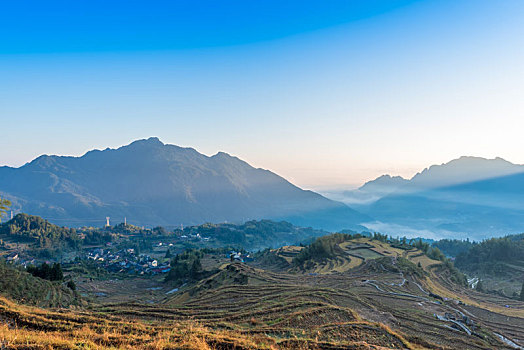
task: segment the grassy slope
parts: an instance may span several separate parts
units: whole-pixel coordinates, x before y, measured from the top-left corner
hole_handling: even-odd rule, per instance
[[[72,305],[78,305],[82,303],[72,290],[64,286],[58,282],[52,282],[39,278],[33,276],[26,272],[20,271],[4,263],[0,262],[0,290],[0,294],[18,301],[25,304],[34,305],[44,307],[64,307]]]
[[[434,342],[429,347],[453,348],[459,344],[464,348],[480,349],[503,348],[493,332],[497,332],[521,341],[519,334],[524,334],[524,303],[484,294],[459,286],[451,280],[451,273],[443,262],[431,259],[417,249],[405,250],[392,247],[389,244],[364,238],[360,238],[338,244],[341,249],[334,249],[335,255],[329,258],[308,262],[299,267],[288,264],[287,269],[282,266],[282,261],[290,261],[289,257],[302,249],[290,247],[274,250],[265,256],[262,263],[256,266],[263,268],[267,265],[273,272],[272,278],[267,278],[265,289],[274,291],[265,298],[258,290],[246,292],[247,287],[236,289],[235,308],[242,304],[246,308],[259,307],[263,309],[264,305],[276,299],[287,300],[299,295],[306,289],[310,295],[321,293],[328,296],[328,304],[335,307],[345,306],[361,315],[366,319],[385,324],[403,333],[414,344],[423,345],[425,341]],[[460,316],[459,312],[469,315],[477,322],[475,329],[477,336],[467,336],[449,328],[450,324],[436,320],[435,314],[453,313]],[[220,302],[219,290],[215,289],[200,303]],[[286,319],[287,315],[268,310],[266,319],[278,317]],[[270,264],[272,253],[279,264]],[[432,297],[430,292],[446,299],[441,302],[438,298]],[[368,247],[369,252],[363,252],[363,245]],[[184,305],[185,301],[180,300],[179,304]],[[355,263],[356,255],[361,256]],[[243,293],[253,296],[246,298]],[[371,258],[381,254],[381,258]],[[228,311],[235,312],[231,306]],[[204,317],[198,314],[194,317]],[[271,273],[266,269],[265,274]]]
[[[267,270],[263,263],[255,267],[239,263],[223,264],[215,275],[183,288],[160,305],[149,305],[130,303],[96,306],[90,311],[53,311],[21,306],[0,298],[0,317],[6,321],[0,331],[0,336],[11,348],[44,348],[47,344],[54,348],[118,348],[163,349],[176,348],[261,349],[398,349],[483,349],[507,349],[493,333],[497,332],[517,341],[524,332],[524,303],[512,302],[510,309],[503,306],[509,300],[468,290],[451,283],[441,262],[429,259],[416,250],[407,251],[391,247],[387,244],[366,239],[356,239],[353,244],[367,244],[374,253],[360,254],[370,256],[382,255],[377,259],[362,258],[358,266],[340,271],[332,270],[314,274],[282,267],[288,257],[301,250],[292,247],[272,252],[283,256]],[[451,324],[437,320],[434,314],[455,313],[459,311],[469,315],[475,322],[475,336],[450,328]],[[350,248],[361,249],[343,243],[342,255],[336,257],[340,264],[352,264]],[[442,301],[430,296],[429,291],[451,299]],[[313,271],[330,264],[328,260],[312,266]],[[267,265],[271,259],[269,254],[263,260]],[[468,305],[457,304],[459,299]]]
[[[232,332],[211,330],[192,322],[164,322],[160,323],[139,321],[90,312],[58,311],[47,310],[16,304],[0,296],[0,317],[3,321],[0,327],[0,342],[2,348],[15,349],[190,349],[232,348],[239,345],[239,348],[252,349],[256,348],[257,339],[248,339]],[[259,342],[264,347],[264,338]]]

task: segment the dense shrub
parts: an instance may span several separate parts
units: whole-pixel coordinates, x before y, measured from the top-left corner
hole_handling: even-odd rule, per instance
[[[443,239],[432,243],[431,245],[440,249],[444,254],[448,256],[455,257],[462,253],[466,252],[476,243],[473,243],[468,240],[457,240]]]
[[[30,266],[27,268],[27,272],[31,273],[33,276],[52,281],[59,281],[63,279],[63,274],[61,266],[59,263],[54,263],[51,267],[46,263],[44,263],[38,267]]]
[[[305,262],[309,260],[313,260],[320,261],[335,256],[341,252],[337,250],[337,245],[354,237],[353,235],[347,234],[336,233],[334,234],[317,238],[314,242],[302,249],[300,253],[292,260],[295,265],[301,265]]]

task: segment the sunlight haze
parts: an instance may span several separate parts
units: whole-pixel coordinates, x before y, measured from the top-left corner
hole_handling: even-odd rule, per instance
[[[221,150],[245,160],[254,166],[269,169],[306,188],[354,187],[385,173],[410,177],[430,164],[440,164],[466,154],[491,158],[499,156],[515,163],[524,163],[522,131],[524,127],[524,31],[521,25],[524,3],[519,1],[494,2],[488,1],[373,1],[366,5],[349,5],[339,14],[334,7],[323,12],[306,26],[297,22],[272,22],[276,13],[266,12],[258,22],[250,23],[236,19],[227,26],[221,36],[213,36],[215,14],[193,12],[194,20],[208,23],[199,31],[189,32],[194,41],[184,41],[177,33],[196,29],[188,23],[162,24],[132,38],[103,18],[117,12],[118,3],[97,18],[108,31],[107,37],[95,31],[88,41],[80,23],[66,34],[60,32],[61,20],[51,26],[40,18],[26,28],[5,18],[0,27],[13,33],[13,37],[0,39],[0,119],[5,136],[0,143],[1,165],[19,166],[42,154],[80,155],[93,148],[119,147],[136,139],[157,136],[164,142],[194,148],[209,156]],[[310,19],[317,9],[312,3],[296,16]],[[117,15],[123,23],[138,16],[131,10]],[[239,7],[238,12],[249,17],[256,8]],[[53,35],[44,39],[36,28],[39,24]],[[37,45],[24,47],[17,39],[34,39]],[[295,10],[292,5],[281,9],[280,17]],[[71,7],[71,14],[77,15],[86,9]],[[96,14],[88,12],[86,21]]]

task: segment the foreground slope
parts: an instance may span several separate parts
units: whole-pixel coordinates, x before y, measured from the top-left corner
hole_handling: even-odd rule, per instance
[[[293,340],[307,344],[307,348],[349,348],[370,347],[422,349],[516,349],[524,345],[524,303],[467,289],[463,284],[463,276],[446,261],[433,260],[416,248],[403,249],[387,243],[366,238],[355,238],[335,243],[331,254],[320,259],[298,259],[305,247],[285,247],[262,253],[253,264],[224,263],[215,274],[196,283],[184,287],[172,296],[168,296],[163,305],[141,305],[132,303],[108,306],[105,310],[121,316],[154,319],[191,319],[219,329],[229,329],[244,334],[256,335],[263,334],[274,339],[283,339],[281,345]]]
[[[305,254],[314,244],[307,247],[284,247],[260,253],[253,263],[230,262],[210,252],[205,264],[215,261],[217,265],[203,279],[180,284],[158,304],[145,304],[133,302],[99,305],[94,304],[88,309],[41,309],[18,305],[5,299],[0,299],[0,317],[5,321],[0,334],[8,348],[51,348],[207,349],[459,349],[521,349],[524,344],[524,303],[467,289],[460,284],[461,276],[448,262],[431,259],[422,251],[404,244],[393,244],[361,237],[340,235],[337,240],[327,239],[322,245],[328,254],[318,255]]]
[[[77,226],[102,224],[106,216],[123,221],[124,216],[137,225],[162,225],[199,224],[205,222],[241,221],[263,218],[286,219],[296,224],[331,229],[352,228],[369,218],[342,204],[325,198],[314,192],[302,190],[270,171],[254,168],[242,160],[224,153],[218,153],[210,158],[193,149],[164,144],[155,137],[145,140],[139,140],[121,148],[91,151],[80,157],[42,156],[19,168],[0,167],[0,192],[13,201],[13,209],[45,217],[61,225]]]
[[[45,307],[68,307],[72,305],[84,305],[83,301],[77,294],[60,282],[53,282],[35,277],[28,273],[15,268],[0,260],[0,296],[8,297],[21,303]]]

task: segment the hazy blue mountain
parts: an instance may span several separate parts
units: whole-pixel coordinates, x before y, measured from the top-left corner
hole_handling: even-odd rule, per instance
[[[139,140],[121,148],[90,151],[81,157],[41,156],[20,168],[0,167],[0,191],[13,201],[13,209],[41,216],[61,225],[102,225],[106,216],[112,217],[112,222],[121,222],[125,216],[132,223],[139,225],[178,225],[199,224],[204,222],[243,221],[249,219],[286,219],[296,224],[329,229],[350,228],[370,219],[341,203],[330,200],[314,192],[302,190],[268,170],[256,169],[240,159],[221,152],[209,157],[193,149],[163,144],[158,138]]]
[[[382,175],[374,180],[366,182],[366,183],[358,189],[363,192],[388,194],[395,191],[409,182],[410,181],[399,176]]]
[[[325,192],[328,197],[359,208],[361,205],[366,206],[390,194],[413,193],[429,189],[466,183],[520,173],[524,171],[524,166],[511,163],[501,158],[489,159],[474,157],[464,156],[444,164],[430,166],[414,176],[410,179],[405,179],[399,176],[383,175],[373,180],[367,182],[359,188],[354,190],[336,191]]]
[[[367,213],[382,222],[406,226],[411,228],[428,230],[445,233],[445,231],[465,234],[473,238],[483,238],[489,236],[524,232],[524,170],[522,166],[513,164],[498,158],[490,160],[470,157],[464,157],[441,166],[431,167],[418,174],[400,191],[387,195],[364,209]]]
[[[339,194],[335,194],[332,198],[338,199],[349,205],[364,205],[372,203],[385,196],[398,190],[408,183],[410,181],[399,176],[383,175],[373,180],[367,182],[358,189],[343,191]]]
[[[493,178],[501,177],[524,172],[524,165],[516,165],[501,158],[487,159],[479,157],[464,156],[444,164],[430,166],[414,176],[409,182],[408,188],[412,190],[416,190],[448,186]]]

